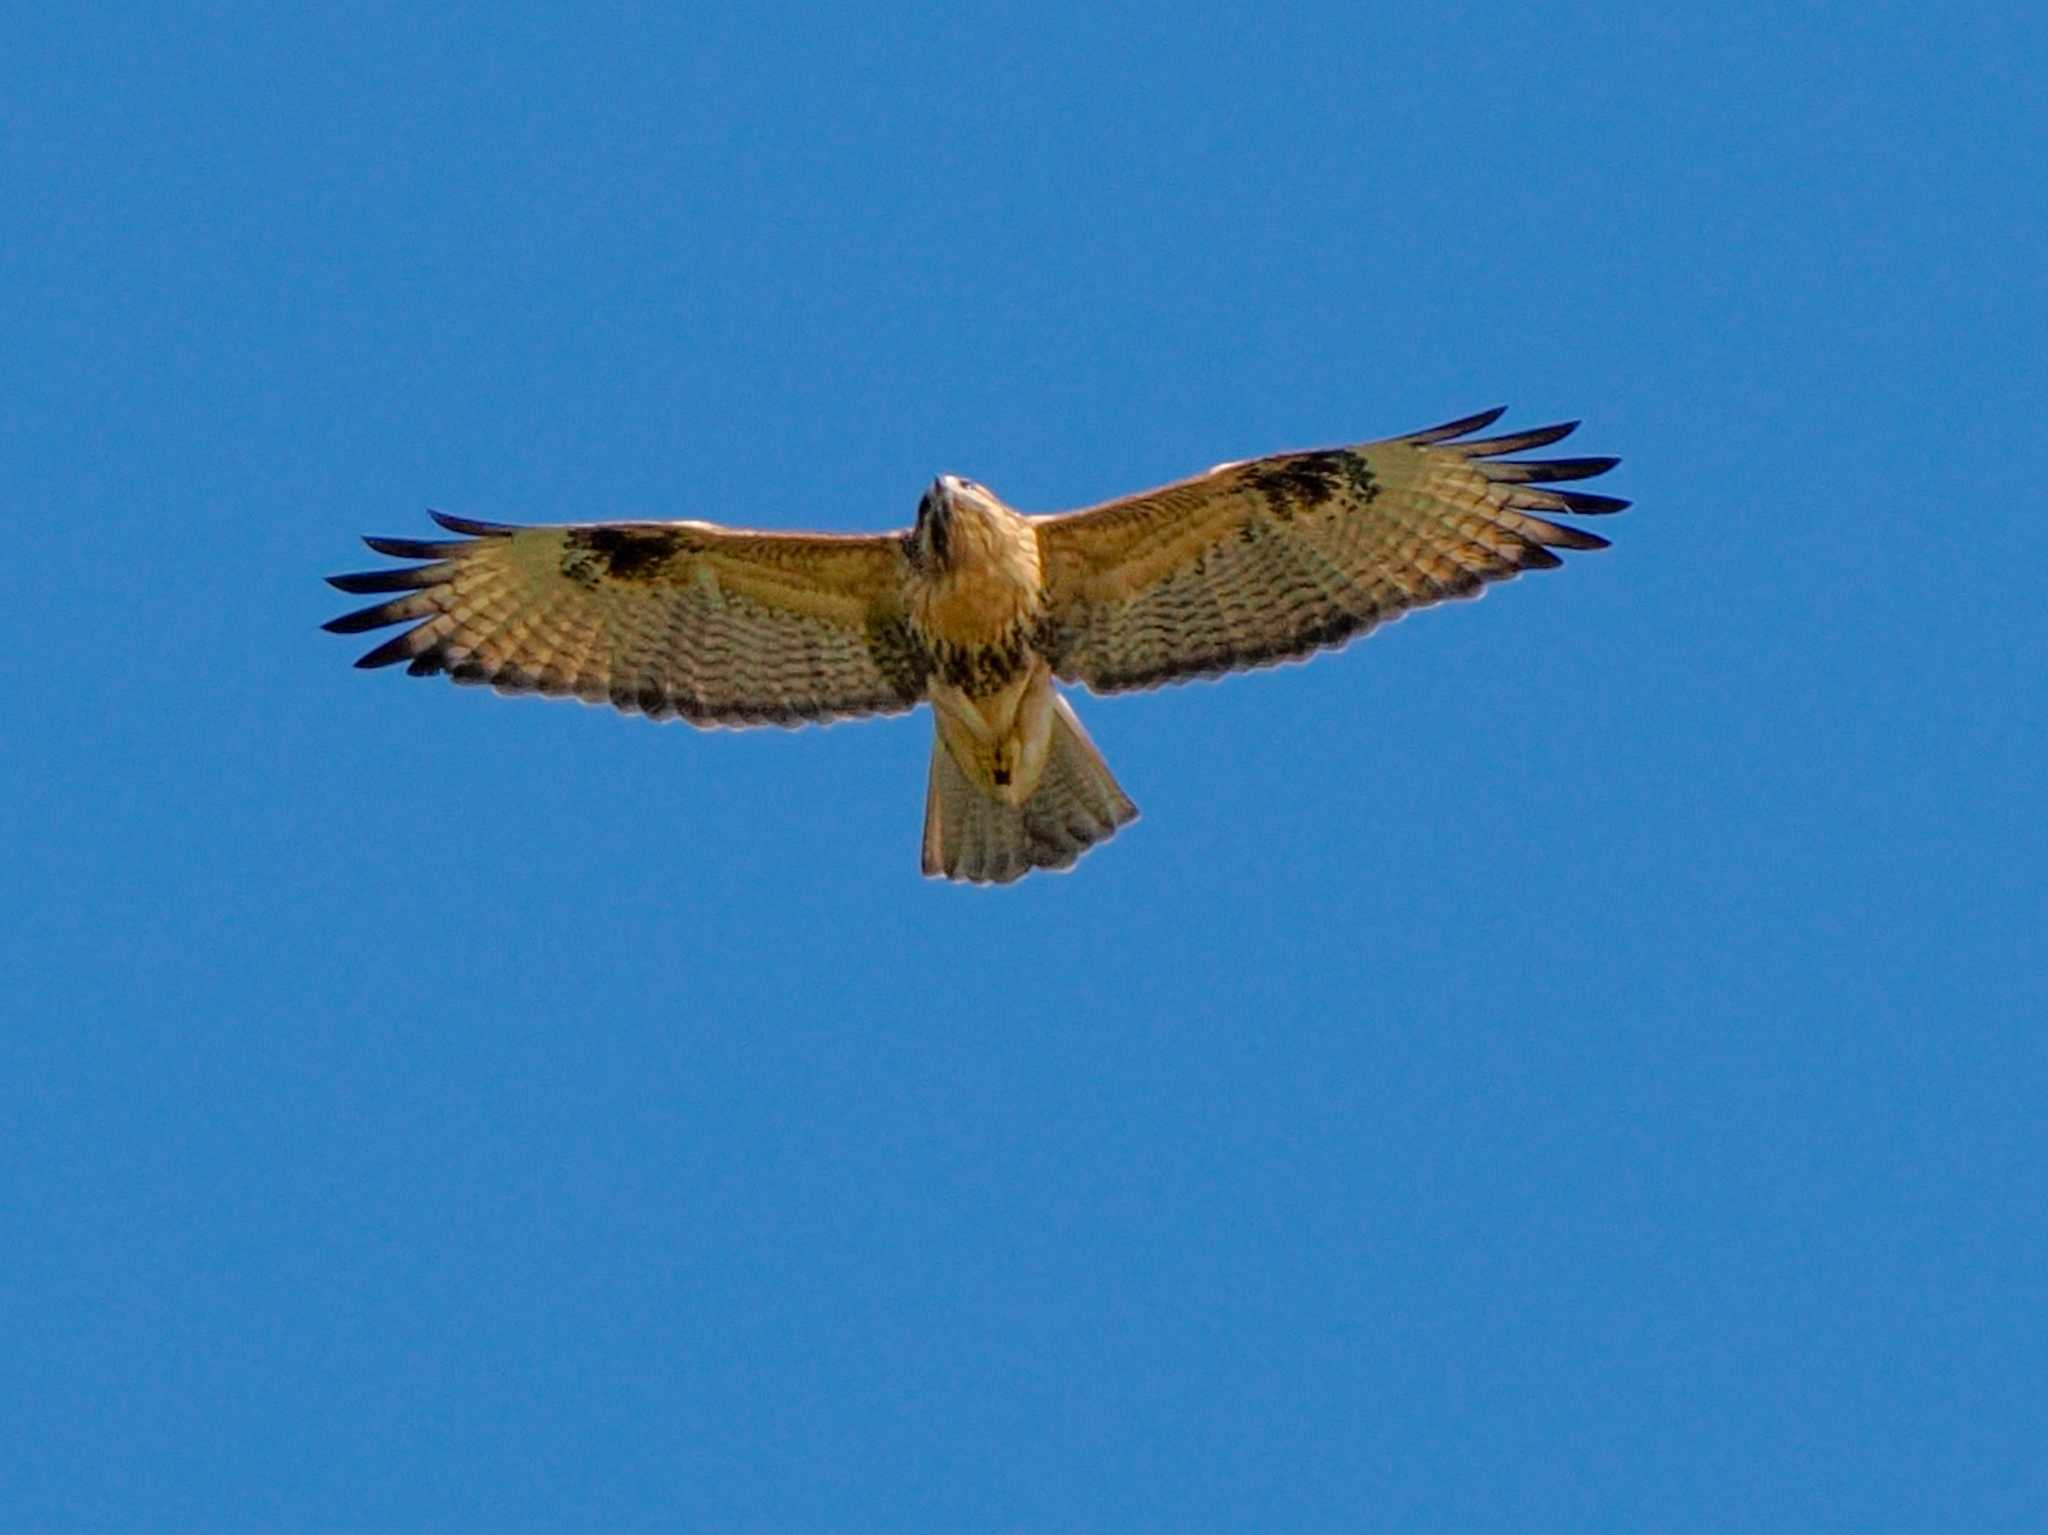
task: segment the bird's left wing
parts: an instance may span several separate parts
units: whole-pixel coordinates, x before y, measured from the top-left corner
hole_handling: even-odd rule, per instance
[[[1551,549],[1599,549],[1606,540],[1540,514],[1595,514],[1622,510],[1626,500],[1545,486],[1601,474],[1618,461],[1604,457],[1521,461],[1501,456],[1549,446],[1575,429],[1573,422],[1480,440],[1469,437],[1502,414],[1495,410],[1385,441],[1227,464],[1199,477],[1085,510],[1035,519],[1048,586],[1042,645],[1057,675],[1106,691],[1143,687],[1295,659],[1344,641],[1412,608],[1479,594],[1485,584],[1560,563]]]
[[[903,535],[838,535],[747,531],[698,522],[646,522],[520,527],[433,514],[443,527],[465,537],[441,542],[367,537],[374,551],[425,564],[328,578],[344,592],[400,594],[327,623],[326,629],[347,634],[401,623],[410,626],[357,661],[366,668],[406,662],[412,675],[445,672],[458,682],[488,683],[502,691],[570,695],[657,717],[673,714],[706,725],[782,724],[909,709],[923,697],[930,663],[901,612]]]

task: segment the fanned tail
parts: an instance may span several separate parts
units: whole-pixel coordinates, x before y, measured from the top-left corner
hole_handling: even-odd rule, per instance
[[[1021,806],[1006,805],[984,793],[968,779],[936,733],[933,744],[923,842],[923,873],[982,883],[1007,883],[1035,868],[1066,869],[1087,849],[1111,836],[1138,814],[1065,699],[1055,694],[1051,744],[1038,788]]]

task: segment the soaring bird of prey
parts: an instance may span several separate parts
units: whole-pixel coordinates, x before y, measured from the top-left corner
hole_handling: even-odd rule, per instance
[[[1474,439],[1503,413],[1497,409],[1383,441],[1227,463],[1197,477],[1074,512],[1025,516],[975,481],[944,474],[924,494],[910,530],[864,535],[742,530],[694,520],[515,526],[432,513],[457,540],[365,539],[373,551],[422,564],[328,578],[345,593],[399,594],[324,625],[340,634],[408,624],[356,663],[562,696],[704,725],[792,724],[933,706],[935,725],[921,853],[924,873],[978,882],[1009,882],[1035,868],[1063,869],[1138,814],[1054,680],[1112,693],[1304,658],[1420,606],[1479,595],[1487,583],[1561,563],[1553,551],[1602,549],[1606,540],[1545,515],[1615,513],[1627,501],[1551,486],[1602,474],[1616,458],[1513,459],[1564,439],[1576,422]]]

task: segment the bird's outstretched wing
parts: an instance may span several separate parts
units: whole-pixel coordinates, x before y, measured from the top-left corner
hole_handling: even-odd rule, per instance
[[[1479,594],[1486,583],[1561,563],[1551,549],[1599,549],[1607,541],[1539,514],[1597,514],[1622,510],[1626,500],[1545,486],[1599,475],[1619,461],[1605,457],[1520,461],[1502,456],[1547,447],[1571,433],[1577,422],[1484,439],[1469,438],[1503,414],[1494,410],[1400,437],[1351,447],[1285,454],[1226,465],[1195,478],[1079,511],[1036,519],[1049,588],[1043,646],[1057,675],[1104,692],[1136,688],[1291,660],[1334,646],[1412,608]]]
[[[435,514],[437,522],[463,538],[433,542],[373,537],[364,540],[377,552],[426,564],[328,578],[344,592],[399,594],[324,625],[339,634],[409,624],[356,663],[367,668],[406,662],[412,675],[445,672],[458,682],[488,683],[502,691],[571,695],[659,718],[671,714],[702,724],[778,724],[907,710],[923,698],[930,661],[904,621],[899,598],[904,558],[902,535],[849,536],[747,531],[688,521],[518,527]]]

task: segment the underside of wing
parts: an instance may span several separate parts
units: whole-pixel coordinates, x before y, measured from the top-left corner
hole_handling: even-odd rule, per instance
[[[1348,447],[1278,455],[1219,467],[1203,476],[1085,510],[1037,519],[1049,588],[1045,648],[1058,675],[1106,691],[1143,687],[1297,659],[1348,640],[1415,607],[1479,595],[1488,583],[1560,564],[1554,549],[1599,550],[1606,540],[1548,516],[1619,512],[1626,500],[1552,487],[1604,473],[1619,461],[1608,457],[1525,460],[1505,456],[1548,447],[1574,431],[1576,421],[1487,439],[1472,437],[1503,414],[1497,409],[1396,438]]]
[[[339,634],[406,625],[358,661],[365,668],[405,663],[411,675],[444,672],[456,681],[609,703],[622,710],[710,725],[784,724],[910,709],[923,697],[929,662],[899,611],[903,556],[901,535],[850,536],[746,531],[693,522],[648,522],[519,527],[436,514],[436,521],[460,538],[432,541],[370,537],[364,541],[380,553],[421,564],[328,578],[343,592],[397,594],[323,626]]]

